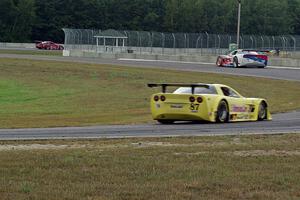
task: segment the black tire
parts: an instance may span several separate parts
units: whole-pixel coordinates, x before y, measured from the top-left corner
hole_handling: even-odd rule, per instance
[[[267,119],[267,104],[265,102],[261,102],[259,105],[258,110],[258,121],[261,121]]]
[[[157,120],[159,123],[164,124],[172,124],[175,122],[172,120]]]
[[[234,57],[233,60],[233,64],[234,68],[238,68],[239,66],[238,62],[238,58],[236,57]]]
[[[216,121],[220,123],[224,123],[229,121],[229,109],[227,104],[225,100],[221,100],[218,106],[217,112]]]
[[[218,57],[216,63],[216,64],[218,67],[222,67],[222,60],[224,60],[220,57]]]

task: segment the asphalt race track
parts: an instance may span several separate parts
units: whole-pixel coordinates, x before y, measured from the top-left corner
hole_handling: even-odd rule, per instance
[[[220,124],[208,123],[177,123],[173,125],[161,125],[154,122],[150,124],[136,125],[125,125],[82,127],[53,128],[33,129],[0,129],[0,140],[16,140],[39,139],[56,139],[79,138],[112,138],[135,137],[152,137],[175,136],[189,136],[212,135],[254,134],[300,133],[300,111],[297,111],[289,113],[285,113],[273,115],[273,121],[249,122]],[[0,54],[0,57],[13,58],[24,58],[38,60],[68,61],[80,63],[86,63],[109,64],[138,67],[159,68],[177,70],[206,72],[241,75],[246,76],[253,76],[280,79],[287,80],[300,81],[300,68],[282,68],[272,67],[264,69],[256,69],[240,68],[236,69],[230,68],[219,68],[207,63],[187,63],[156,61],[134,60],[111,60],[105,59],[83,58],[44,56]]]
[[[137,125],[123,125],[83,127],[52,128],[22,129],[0,129],[0,140],[21,140],[44,139],[50,139],[99,138],[113,138],[136,137],[157,137],[180,136],[196,136],[219,135],[230,135],[257,134],[300,133],[300,112],[296,112],[279,114],[273,116],[273,121],[246,122],[222,124],[208,123],[179,123],[172,125],[163,125],[153,122],[153,124]]]

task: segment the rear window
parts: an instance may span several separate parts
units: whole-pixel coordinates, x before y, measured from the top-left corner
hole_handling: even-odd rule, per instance
[[[209,88],[203,87],[197,87],[195,88],[195,92],[193,93],[198,94],[217,94],[216,90],[214,86],[209,86]],[[192,92],[192,91],[191,87],[181,87],[177,89],[172,93],[177,94],[191,94]]]

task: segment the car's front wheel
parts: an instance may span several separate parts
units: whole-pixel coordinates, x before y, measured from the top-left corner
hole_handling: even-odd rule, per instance
[[[238,59],[239,58],[235,57],[233,59],[233,64],[234,68],[238,68],[239,66]]]
[[[217,112],[216,121],[220,123],[228,122],[229,118],[229,109],[227,104],[226,101],[222,100],[222,102],[221,100],[218,106]]]
[[[159,123],[164,124],[172,124],[175,122],[172,120],[157,120]]]
[[[265,102],[261,102],[259,105],[258,112],[258,120],[261,121],[267,118],[267,106]]]

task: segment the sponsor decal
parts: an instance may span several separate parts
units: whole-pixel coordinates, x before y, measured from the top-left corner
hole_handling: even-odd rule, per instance
[[[160,109],[158,108],[160,108],[160,104],[157,103],[156,106],[156,108]]]
[[[237,115],[237,118],[235,119],[249,119],[249,114],[241,114]]]
[[[183,105],[179,104],[171,104],[170,107],[173,108],[178,109],[183,108]]]
[[[233,111],[231,112],[248,112],[248,107],[246,106],[241,106],[233,105],[231,110]]]
[[[237,114],[231,114],[230,117],[231,120],[236,120],[237,118]]]

